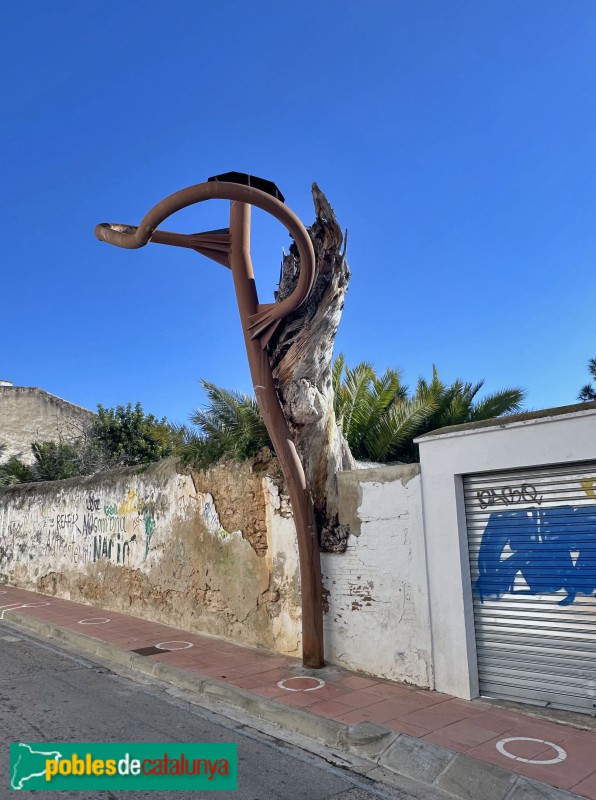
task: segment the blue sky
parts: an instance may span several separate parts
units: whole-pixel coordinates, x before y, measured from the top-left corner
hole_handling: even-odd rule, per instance
[[[526,388],[528,409],[573,403],[596,351],[594,331],[596,236],[596,4],[591,0],[435,0],[399,2],[208,2],[177,0],[168,3],[123,1],[114,6],[83,0],[54,3],[26,0],[4,5],[0,53],[4,81],[0,132],[3,194],[0,376],[19,385],[35,385],[88,408],[140,400],[146,410],[181,423],[202,400],[199,378],[249,392],[250,381],[229,271],[189,251],[153,246],[129,253],[96,242],[92,230],[98,221],[137,223],[151,206],[170,193],[223,171],[240,170],[276,181],[290,205],[308,225],[313,218],[310,184],[316,179],[349,232],[348,255],[352,277],[336,346],[352,364],[368,359],[380,370],[397,366],[410,386],[436,364],[443,379],[486,380],[486,391],[515,385]],[[255,214],[253,256],[262,301],[272,297],[286,235],[277,223]],[[168,227],[186,232],[225,226],[227,206],[218,202],[181,213]]]

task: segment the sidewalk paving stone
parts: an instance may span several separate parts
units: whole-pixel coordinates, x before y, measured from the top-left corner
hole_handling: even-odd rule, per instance
[[[496,706],[485,700],[469,701],[329,665],[321,670],[304,669],[299,659],[244,646],[206,634],[178,629],[166,624],[55,597],[43,595],[4,585],[0,597],[0,617],[80,647],[80,651],[101,655],[164,680],[174,681],[222,702],[230,702],[250,713],[296,730],[311,730],[313,735],[352,748],[370,739],[369,750],[380,756],[376,770],[380,776],[390,768],[407,777],[428,782],[465,800],[528,800],[569,796],[563,789],[590,800],[596,800],[596,731],[581,729],[581,715],[575,715],[577,727],[534,717],[519,710]],[[555,764],[533,763],[553,759],[559,752],[548,743],[561,747],[566,757]],[[108,618],[106,624],[80,624],[81,620]],[[505,744],[509,757],[496,749],[506,739],[514,740]],[[167,649],[169,642],[171,651],[155,649],[158,644]],[[148,648],[146,656],[133,652]]]

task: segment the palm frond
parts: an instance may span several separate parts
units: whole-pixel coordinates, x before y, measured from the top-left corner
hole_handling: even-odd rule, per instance
[[[467,382],[458,379],[447,385],[440,379],[436,365],[433,365],[431,380],[419,377],[414,393],[409,397],[406,387],[402,386],[399,373],[393,369],[378,377],[369,363],[350,370],[342,359],[344,379],[339,390],[350,412],[342,418],[342,429],[356,458],[379,461],[396,460],[414,461],[418,456],[418,449],[413,439],[435,429],[520,410],[524,394],[521,389],[507,389],[478,401],[476,399],[485,381]]]
[[[374,376],[374,370],[370,364],[363,362],[353,369],[344,368],[344,379],[339,392],[337,401],[340,411],[339,417],[342,421],[342,430],[348,441],[351,435],[357,435],[359,417],[362,413],[362,409],[369,391],[370,382]]]
[[[273,448],[259,409],[256,399],[243,393],[224,389],[206,381],[200,381],[207,394],[208,404],[206,408],[195,410],[189,418],[198,430],[193,430],[182,426],[178,427],[184,439],[180,454],[184,462],[203,468],[218,460],[225,455],[230,455],[242,460],[255,455],[264,445]]]
[[[499,391],[487,396],[472,406],[470,413],[470,421],[476,421],[494,418],[506,414],[512,414],[522,410],[525,393],[521,388],[507,388]]]
[[[337,407],[336,408],[337,400],[341,390],[341,380],[345,365],[345,356],[341,352],[333,362],[331,371],[332,381],[332,387],[334,394],[334,409],[336,413],[336,418],[339,418],[339,412],[342,410]]]
[[[433,365],[431,380],[419,377],[415,391],[410,396],[398,370],[390,369],[378,376],[370,363],[362,362],[352,369],[347,365],[344,355],[340,354],[332,364],[332,382],[336,420],[355,458],[382,462],[398,460],[413,461],[418,459],[418,447],[414,443],[415,438],[438,428],[519,411],[525,394],[522,389],[506,389],[476,401],[484,382],[464,382],[460,378],[447,385],[440,379],[436,365]],[[186,462],[205,467],[227,454],[242,459],[255,455],[262,446],[272,446],[255,397],[224,389],[206,381],[201,381],[208,400],[205,408],[196,410],[190,417],[196,429],[181,426],[175,430],[182,438],[181,456]]]
[[[426,422],[436,409],[436,401],[432,398],[417,399],[409,398],[392,404],[388,410],[367,433],[363,441],[364,451],[360,457],[380,462],[395,460],[410,460],[410,445],[413,439],[423,431]]]
[[[578,395],[578,400],[581,402],[590,402],[596,400],[596,389],[592,384],[588,383],[582,387]],[[596,381],[596,358],[591,358],[588,362],[588,370],[592,378]]]
[[[580,391],[578,395],[578,400],[581,402],[590,402],[596,400],[596,391],[591,384],[586,384]]]

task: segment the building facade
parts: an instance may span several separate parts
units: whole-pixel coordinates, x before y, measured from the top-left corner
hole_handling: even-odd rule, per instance
[[[29,464],[34,461],[30,445],[36,441],[46,441],[71,440],[79,437],[95,416],[94,412],[66,401],[39,388],[16,386],[5,380],[0,380],[0,463],[14,456]]]

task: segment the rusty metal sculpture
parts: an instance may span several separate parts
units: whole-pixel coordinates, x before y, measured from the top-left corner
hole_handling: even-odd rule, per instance
[[[285,477],[292,505],[297,533],[301,580],[303,665],[317,669],[324,666],[321,577],[319,547],[313,506],[302,465],[294,444],[277,395],[266,346],[280,321],[303,303],[311,291],[315,276],[315,255],[310,237],[299,219],[283,202],[284,198],[273,183],[240,173],[225,173],[170,195],[151,209],[138,226],[103,223],[96,226],[95,235],[99,240],[128,249],[137,249],[150,242],[193,249],[227,267],[231,267],[252,379],[258,404]],[[300,257],[300,272],[296,287],[292,294],[279,303],[260,305],[250,255],[251,209],[253,205],[271,214],[285,226],[295,241]],[[181,234],[158,230],[158,226],[171,215],[189,206],[210,199],[230,199],[230,228],[196,234]]]

